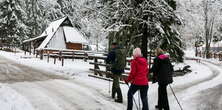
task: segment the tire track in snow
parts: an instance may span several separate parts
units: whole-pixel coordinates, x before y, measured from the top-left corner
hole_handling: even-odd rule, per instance
[[[35,109],[36,110],[63,110],[62,108],[57,105],[53,99],[51,99],[51,97],[44,93],[42,89],[38,86],[36,86],[36,85],[32,83],[25,82],[23,83],[19,83],[9,84],[8,86],[15,90],[29,101]]]
[[[17,63],[13,61],[7,59],[3,57],[0,57],[0,82],[3,83],[12,83],[28,81],[30,82],[37,81],[41,81],[53,79],[66,79],[64,77],[52,74],[50,74],[46,72],[39,70],[34,69]]]
[[[121,110],[119,106],[118,107],[116,103],[109,101],[99,93],[91,88],[82,87],[82,85],[79,85],[69,81],[70,80],[52,80],[48,81],[30,82],[23,83],[19,83],[11,84],[9,86],[11,87],[27,98],[33,105],[36,109],[37,110],[89,110],[106,110],[104,109],[111,110]],[[45,107],[40,106],[45,105]],[[31,91],[29,90],[32,89]]]
[[[20,94],[30,101],[30,102],[36,110],[102,110],[106,109],[111,110],[122,110],[120,106],[115,106],[119,104],[109,101],[106,96],[100,95],[100,92],[95,88],[91,88],[81,85],[81,84],[74,81],[67,80],[61,76],[53,75],[49,73],[39,70],[33,69],[29,67],[16,63],[7,59],[3,58],[0,57],[0,61],[5,65],[1,65],[0,63],[0,74],[1,78],[3,78],[0,82],[7,83],[6,85],[17,91]],[[59,80],[52,80],[54,79],[61,79]]]
[[[218,73],[216,77],[199,85],[200,87],[201,85],[202,89],[198,91],[196,91],[193,95],[195,96],[190,97],[190,100],[194,100],[196,102],[191,105],[196,109],[194,110],[221,110],[222,108],[222,80],[221,82],[222,77],[222,73],[221,64],[217,64],[213,62],[205,60],[204,59],[205,64],[209,66],[208,67],[213,71],[216,71]]]
[[[187,106],[183,106],[184,104],[185,105],[190,102],[184,102],[184,98],[190,95],[193,95],[190,90],[193,88],[197,87],[203,83],[208,82],[209,82],[214,79],[218,77],[220,75],[220,71],[215,69],[208,66],[204,66],[208,68],[212,71],[212,74],[211,75],[200,80],[195,80],[189,83],[187,83],[180,85],[173,85],[177,83],[176,82],[173,84],[170,85],[172,86],[174,91],[176,94],[177,98],[179,98],[180,102],[183,105],[181,106],[185,107]],[[169,100],[171,100],[170,105],[172,109],[179,109],[179,107],[172,92],[168,86],[168,88],[169,93],[168,91]],[[208,65],[207,62],[201,62],[202,65]],[[195,110],[197,109],[192,109],[188,108],[191,110]]]
[[[181,87],[181,85],[177,86],[178,85],[174,86],[173,87],[173,83],[172,85],[174,90],[174,91],[178,93],[190,88],[202,83],[209,81],[215,78],[219,75],[220,71],[213,69],[209,67],[208,67],[212,72],[212,74],[208,77],[205,78],[198,81],[194,81],[190,83],[183,84]],[[206,63],[202,62],[201,63],[201,64],[206,65],[208,65]]]
[[[120,110],[120,108],[123,108],[123,104],[119,104],[115,102],[111,101],[111,96],[110,98],[106,96],[106,95],[101,92],[102,91],[93,87],[77,81],[75,80],[54,80],[58,83],[60,83],[67,86],[67,87],[75,89],[73,88],[80,88],[80,91],[78,92],[87,91],[91,91],[89,92],[85,92],[84,95],[88,96],[94,99],[94,101],[98,103],[104,107],[102,110],[104,109],[115,110]],[[111,105],[109,106],[106,105]]]
[[[60,83],[56,80],[52,81],[46,83],[48,84],[38,83],[41,87],[45,87],[44,88],[51,91],[52,92],[56,92],[57,96],[62,96],[64,100],[70,100],[68,101],[74,103],[77,108],[78,106],[78,110],[91,110],[89,109],[96,110],[100,110],[100,107],[103,106],[102,103],[95,98],[91,97],[96,94],[90,94],[89,96],[88,92],[92,90],[86,89],[84,88],[75,84],[65,85],[67,84]],[[91,103],[90,106],[88,106],[86,105],[90,103]],[[58,81],[63,82],[63,80],[60,80]]]
[[[218,86],[211,88],[208,89],[200,92],[198,93],[202,95],[198,95],[193,99],[198,102],[197,105],[202,105],[197,108],[199,110],[221,110],[222,108],[222,85],[218,85]]]
[[[38,86],[42,89],[39,89],[44,92],[44,93],[55,101],[57,105],[58,105],[62,108],[64,109],[62,110],[69,110],[73,109],[78,110],[83,110],[83,109],[80,104],[79,105],[77,101],[76,103],[76,98],[77,97],[79,97],[79,94],[72,90],[56,83],[53,81],[47,81],[43,82],[37,82],[34,84]],[[77,95],[76,96],[76,97],[73,97],[72,93],[73,94]],[[52,83],[54,84],[51,84]]]

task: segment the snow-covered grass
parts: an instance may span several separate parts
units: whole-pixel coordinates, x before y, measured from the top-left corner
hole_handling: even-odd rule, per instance
[[[193,63],[193,61],[185,61],[186,66],[187,65],[190,65],[191,67],[192,72],[190,73],[185,74],[187,75],[177,77],[175,78],[174,79],[176,83],[172,84],[175,86],[180,86],[184,87],[186,85],[190,85],[191,83],[194,84],[199,82],[200,81],[204,80],[204,79],[212,76],[213,75],[211,70],[206,66],[202,65],[204,64],[198,63]]]
[[[64,62],[64,66],[62,66],[62,62],[57,59],[56,60],[56,64],[54,64],[54,61],[51,57],[48,64],[47,62],[47,58],[45,56],[42,61],[40,59],[35,57],[35,55],[26,55],[22,52],[17,53],[13,53],[1,51],[0,54],[0,56],[3,56],[10,60],[15,61],[20,64],[22,64],[36,69],[40,69],[41,70],[50,72],[58,75],[62,75],[72,77],[77,75],[78,76],[83,76],[88,75],[90,66],[88,62],[84,62],[83,60],[79,60],[75,59],[73,62],[71,59],[65,59]]]

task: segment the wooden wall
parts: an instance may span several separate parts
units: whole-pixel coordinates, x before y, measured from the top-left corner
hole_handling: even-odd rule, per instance
[[[82,50],[82,44],[76,43],[66,43],[67,49],[80,50]]]

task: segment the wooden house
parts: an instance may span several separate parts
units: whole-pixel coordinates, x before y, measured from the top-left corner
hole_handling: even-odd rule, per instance
[[[57,49],[55,50],[63,49],[82,50],[83,50],[83,47],[88,44],[88,42],[84,37],[84,36],[78,29],[73,26],[69,18],[68,17],[64,17],[49,24],[49,25],[46,29],[40,36],[26,40],[23,43],[23,49],[27,51],[34,51],[34,53],[37,48],[38,50],[45,49]]]

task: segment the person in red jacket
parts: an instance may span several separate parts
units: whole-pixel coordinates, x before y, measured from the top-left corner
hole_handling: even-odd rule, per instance
[[[126,81],[127,85],[130,81],[131,85],[128,92],[128,99],[127,110],[132,110],[133,106],[133,96],[135,93],[135,92],[139,90],[142,102],[143,105],[142,110],[149,110],[148,105],[147,93],[148,91],[148,77],[149,71],[148,66],[147,59],[143,58],[141,53],[141,49],[140,48],[136,48],[135,50],[134,48],[133,55],[134,59],[132,60],[131,61],[131,70],[129,75],[127,79],[125,79],[125,83]]]

